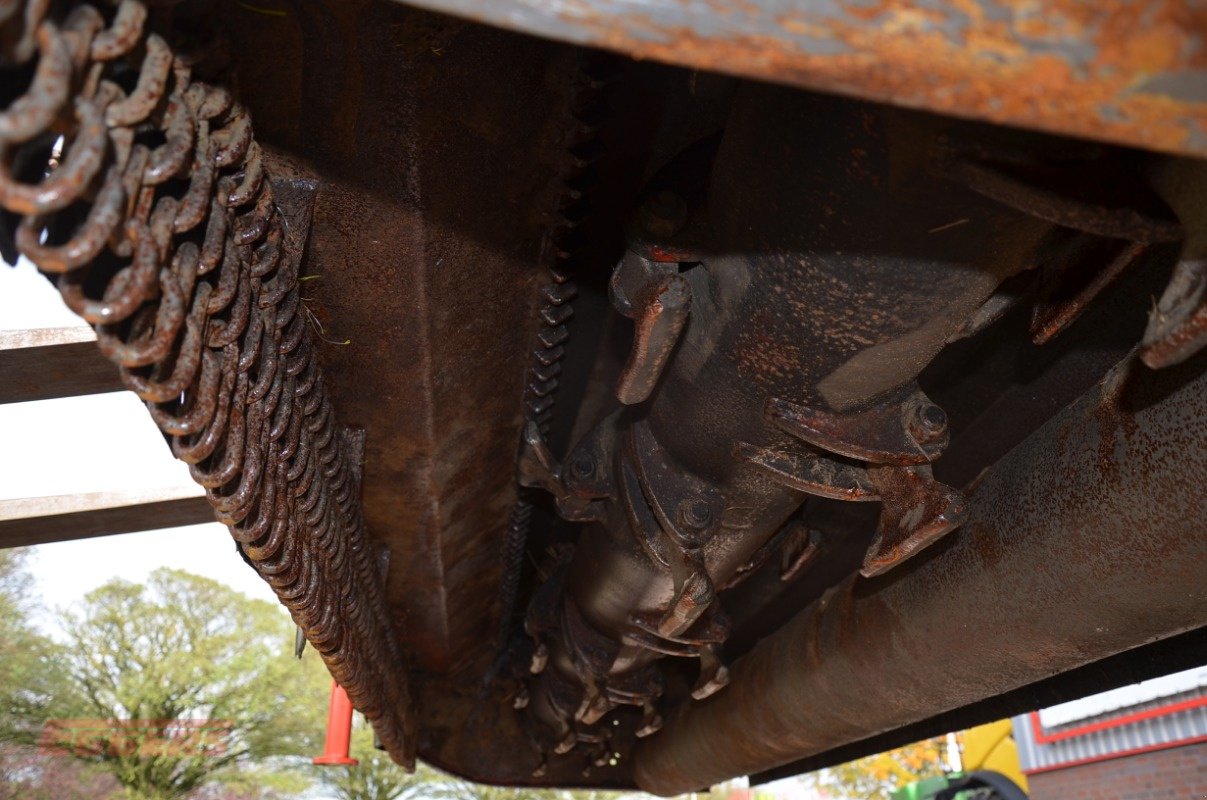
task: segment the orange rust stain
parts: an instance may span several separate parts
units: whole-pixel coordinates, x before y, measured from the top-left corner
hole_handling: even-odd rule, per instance
[[[777,22],[782,29],[788,33],[800,36],[807,36],[817,38],[829,38],[830,33],[829,28],[815,21],[792,16],[778,18]]]
[[[1176,48],[1177,40],[1168,29],[1155,29],[1144,31],[1137,31],[1132,38],[1123,43],[1120,52],[1121,60],[1133,66],[1139,73],[1153,73],[1176,69],[1178,54]]]
[[[1042,14],[1031,0],[998,0],[1013,16],[1006,20],[990,20],[975,0],[951,0],[953,9],[945,14],[906,0],[886,0],[874,6],[850,6],[839,16],[794,14],[777,20],[786,37],[750,34],[726,37],[704,37],[687,27],[662,26],[642,15],[628,15],[621,21],[596,14],[566,16],[595,44],[643,58],[688,65],[938,112],[1165,151],[1201,155],[1207,153],[1207,104],[1137,92],[1135,88],[1154,76],[1207,66],[1207,46],[1190,47],[1207,32],[1207,14],[1188,11],[1184,0],[1110,7],[1064,0],[1044,5]],[[1034,50],[1035,43],[1084,42],[1085,59],[1072,64],[1055,52]],[[849,51],[826,55],[809,52],[791,41],[792,36],[832,40]],[[936,26],[961,11],[968,18],[962,42]]]

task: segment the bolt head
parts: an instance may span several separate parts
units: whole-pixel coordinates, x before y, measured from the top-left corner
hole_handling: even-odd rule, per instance
[[[570,466],[570,471],[573,476],[580,479],[585,479],[589,478],[594,474],[595,468],[594,460],[590,456],[583,454],[578,454],[571,459]]]
[[[929,430],[937,432],[941,432],[947,428],[947,417],[942,408],[937,405],[929,404],[923,407],[920,414],[920,419],[923,425]]]
[[[935,404],[927,402],[921,404],[915,408],[913,416],[909,424],[910,431],[917,438],[924,441],[932,441],[940,438],[946,433],[948,425],[947,415],[942,408]]]
[[[712,509],[706,501],[698,499],[683,501],[680,505],[680,519],[686,526],[699,530],[707,527],[712,522]]]

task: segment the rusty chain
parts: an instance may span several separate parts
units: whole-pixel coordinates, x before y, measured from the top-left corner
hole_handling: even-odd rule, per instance
[[[413,762],[413,737],[403,736],[410,702],[398,640],[385,616],[379,563],[364,528],[359,501],[359,439],[337,426],[296,283],[306,230],[294,230],[275,197],[247,112],[226,89],[194,79],[195,60],[174,51],[167,38],[149,29],[166,30],[173,10],[125,0],[106,6],[53,4],[47,0],[0,0],[0,61],[15,73],[31,74],[27,88],[0,112],[0,207],[19,217],[15,237],[18,251],[55,279],[65,304],[95,327],[101,351],[119,367],[123,382],[144,401],[154,420],[255,569],[269,583],[397,761]]]

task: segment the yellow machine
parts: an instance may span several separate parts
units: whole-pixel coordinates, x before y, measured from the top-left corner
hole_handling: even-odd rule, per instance
[[[1016,744],[1012,736],[1012,727],[1009,719],[1005,719],[972,728],[961,735],[963,768],[966,772],[991,771],[1005,776],[1025,792],[1029,791],[1027,780],[1022,772]]]
[[[923,779],[905,786],[893,793],[892,800],[1027,800],[1028,784],[1021,770],[1016,744],[1013,739],[1011,722],[1007,719],[975,727],[960,734],[962,771]]]

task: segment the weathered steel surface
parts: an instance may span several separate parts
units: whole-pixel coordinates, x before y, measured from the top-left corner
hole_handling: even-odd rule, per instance
[[[571,117],[584,93],[567,84],[577,62],[559,45],[387,2],[275,3],[269,15],[232,3],[238,73],[258,77],[242,85],[242,99],[257,118],[257,134],[272,146],[273,167],[317,182],[313,224],[305,261],[307,304],[334,343],[322,351],[334,400],[343,418],[367,430],[363,494],[367,530],[390,551],[385,616],[398,632],[413,670],[421,758],[478,781],[528,783],[537,759],[509,701],[495,685],[484,694],[482,679],[496,654],[503,547],[516,494],[513,468],[516,444],[525,416],[543,421],[547,385],[576,319],[562,316],[567,305],[556,276],[545,294],[549,264],[560,269],[581,228],[554,235],[549,229],[566,225],[559,205],[585,189],[582,173],[592,171],[587,125]],[[563,785],[582,781],[581,768],[568,763],[545,779]],[[537,377],[528,354],[543,337],[540,367],[554,369]]]
[[[278,166],[319,182],[306,267],[308,304],[334,344],[323,349],[334,399],[346,419],[367,429],[363,495],[367,527],[391,552],[385,592],[390,616],[403,635],[409,659],[428,675],[454,672],[490,653],[500,545],[514,491],[510,473],[483,466],[511,463],[518,434],[526,357],[536,320],[534,302],[543,222],[535,212],[555,175],[552,165],[517,166],[536,143],[548,141],[549,113],[538,111],[546,96],[527,92],[532,112],[517,104],[513,85],[540,86],[539,50],[516,46],[518,37],[380,1],[293,5],[277,16],[237,8],[236,54],[241,73],[259,76],[243,90],[245,101],[263,122],[258,132],[281,153]],[[491,68],[497,81],[489,93],[474,94],[487,61],[507,56],[508,67]]]
[[[140,0],[125,0],[111,20],[89,4],[7,3],[0,7],[0,60],[32,66],[32,78],[0,113],[0,207],[19,218],[14,239],[19,252],[54,277],[67,306],[94,326],[100,351],[118,366],[122,382],[146,402],[149,413],[201,486],[217,520],[227,525],[242,551],[283,602],[350,697],[373,723],[382,744],[399,763],[413,763],[414,740],[406,735],[411,704],[403,658],[383,604],[379,553],[366,534],[359,497],[363,440],[337,425],[318,359],[310,316],[298,289],[298,272],[310,225],[314,184],[271,180],[246,110],[225,87],[201,79],[213,50],[180,54],[168,43],[186,29],[190,38],[214,38],[206,20],[188,19],[189,7],[150,19]],[[63,135],[62,154],[52,165],[52,145]]]
[[[523,363],[538,319],[533,308],[542,224],[531,211],[545,207],[538,185],[559,176],[533,153],[576,151],[577,128],[563,138],[540,83],[553,79],[538,66],[543,44],[382,3],[281,5],[282,14],[259,14],[240,6],[236,56],[243,74],[260,76],[243,95],[273,142],[298,162],[290,168],[319,182],[308,267],[307,303],[336,345],[324,351],[340,407],[369,431],[365,486],[370,530],[391,548],[390,613],[418,670],[422,756],[481,780],[524,782],[536,763],[501,692],[479,688],[500,567],[496,556],[512,494],[507,468],[524,400],[538,429],[575,319],[565,318],[566,303],[540,296],[541,375]],[[802,113],[777,126],[776,134],[797,160],[823,165],[804,182],[772,174],[782,166],[766,159],[764,118],[736,118],[742,196],[718,193],[717,208],[736,206],[768,236],[728,250],[721,290],[740,296],[742,271],[755,275],[749,301],[733,300],[745,339],[734,346],[751,381],[822,408],[811,383],[833,373],[824,387],[839,404],[846,438],[868,435],[864,403],[902,386],[1024,258],[1042,226],[946,184],[903,188],[894,202],[864,204],[844,188],[892,175],[859,140],[834,142],[816,114]],[[688,449],[710,436],[716,463],[731,467],[724,427],[738,423],[764,433],[763,398],[725,392],[710,414],[700,389],[741,383],[719,371],[682,383],[680,402],[665,404],[664,437]],[[579,570],[575,595],[640,594],[642,577],[600,545],[601,555]],[[906,416],[905,397],[895,397],[880,416],[899,436],[860,442],[860,453],[918,460],[919,417]],[[868,570],[891,564],[948,529],[946,503],[926,503],[930,516],[920,538],[885,538]],[[785,297],[762,306],[753,295],[793,270],[773,260],[825,253],[799,270],[813,280],[790,281]],[[545,781],[578,780],[585,760],[582,752],[549,762]],[[848,231],[800,231],[822,209],[854,222]],[[854,273],[860,286],[900,281],[881,303],[835,279]],[[563,675],[596,665],[567,665],[566,647],[552,647],[551,665]],[[661,612],[677,590],[656,576],[662,595],[638,610]],[[626,780],[627,760],[618,769],[600,768],[590,778],[603,784]],[[604,700],[560,709],[590,719],[606,711]],[[726,555],[742,572],[756,536]],[[879,113],[848,103],[857,130]],[[607,755],[606,740],[583,738],[593,761]],[[589,645],[591,636],[567,608],[563,621]],[[968,261],[984,268],[943,275],[939,265]],[[669,644],[650,634],[643,641],[689,654],[695,642]],[[686,606],[705,595],[684,596],[673,623],[689,621]],[[666,495],[671,481],[659,473],[647,482]],[[921,157],[924,143],[906,140],[898,149]],[[706,519],[686,496],[683,518]],[[908,528],[898,513],[885,518],[897,532]],[[1016,221],[1021,229],[1002,233],[995,220]],[[1003,255],[1003,265],[985,265],[985,251]],[[819,341],[803,364],[800,343]],[[817,96],[780,89],[781,96],[818,100]],[[822,128],[822,145],[800,132]],[[683,423],[690,412],[703,422],[696,430]],[[607,609],[615,629],[629,623]],[[650,369],[647,384],[652,389],[661,369]],[[712,690],[719,668],[700,687]],[[766,104],[781,117],[779,98]]]
[[[1121,2],[998,0],[656,0],[404,0],[409,3],[513,29],[679,65],[724,72],[943,113],[1165,151],[1207,155],[1207,9],[1195,0],[1125,0]]]
[[[1207,345],[1207,258],[1182,259],[1177,265],[1169,285],[1152,312],[1149,326],[1146,332],[1142,357],[1146,364],[1154,368],[1162,368],[1186,360]]]
[[[990,469],[970,496],[970,517],[963,530],[889,582],[848,581],[796,617],[735,664],[729,691],[709,702],[684,708],[636,754],[636,777],[641,788],[661,794],[675,794],[815,754],[993,696],[1131,648],[1199,627],[1207,617],[1207,541],[1201,534],[1207,502],[1207,376],[1203,357],[1154,373],[1133,357]]]
[[[933,116],[898,125],[902,112],[766,86],[743,86],[713,164],[706,199],[696,190],[678,227],[699,230],[697,254],[684,265],[657,262],[633,250],[624,255],[609,284],[612,303],[635,322],[631,353],[615,394],[622,407],[580,439],[560,464],[532,425],[526,431],[520,458],[520,482],[550,491],[563,519],[586,523],[571,554],[546,568],[551,577],[535,594],[525,625],[534,643],[527,684],[519,699],[547,765],[577,758],[604,769],[626,726],[638,737],[654,734],[672,666],[660,660],[666,656],[698,660],[689,694],[698,700],[723,692],[730,675],[721,650],[732,628],[723,593],[775,556],[790,576],[808,546],[808,528],[794,515],[811,496],[881,502],[880,526],[862,569],[871,576],[894,568],[958,527],[966,509],[960,493],[934,480],[930,466],[947,444],[946,417],[914,384],[917,373],[1005,278],[1024,269],[1047,225],[930,174],[918,153],[934,140]],[[653,197],[693,194],[672,182],[682,171],[673,163],[651,182]],[[679,252],[673,225],[642,245]],[[955,218],[966,223],[938,236],[932,232]]]
[[[951,415],[954,434],[951,445],[935,468],[936,476],[956,487],[968,487],[985,466],[997,460],[1093,386],[1141,340],[1149,310],[1148,298],[1159,296],[1167,278],[1170,260],[1176,256],[1176,246],[1148,252],[1137,265],[1110,287],[1060,336],[1039,348],[1033,344],[1030,333],[1034,307],[1020,302],[990,330],[949,346],[920,380]]]
[[[589,274],[574,318],[566,260],[584,241],[582,220],[622,220],[637,190],[597,205],[586,184],[645,181],[645,161],[599,158],[598,130],[610,116],[639,153],[675,109],[590,102],[598,80],[574,81],[580,51],[384,1],[179,4],[148,19],[192,26],[199,41],[214,18],[230,24],[232,41],[217,54],[240,79],[240,105],[213,84],[205,52],[178,58],[166,37],[143,36],[140,4],[126,0],[116,17],[53,3],[45,28],[10,15],[0,38],[33,77],[29,91],[0,116],[0,202],[21,217],[16,244],[59,279],[66,300],[97,325],[103,348],[195,471],[246,553],[281,594],[397,758],[413,746],[426,761],[482,781],[569,783],[628,784],[633,735],[658,726],[656,657],[700,657],[699,698],[725,685],[721,648],[731,623],[712,600],[780,552],[777,581],[826,555],[816,536],[798,524],[778,527],[809,494],[884,502],[881,534],[863,567],[867,575],[894,567],[948,533],[963,514],[962,497],[932,479],[929,464],[947,444],[946,419],[912,384],[920,369],[969,322],[1002,279],[1027,266],[1052,222],[1118,233],[1132,222],[1108,204],[1085,217],[1059,197],[1040,196],[978,173],[953,186],[923,161],[939,124],[948,134],[975,126],[788,89],[740,83],[742,106],[717,98],[716,121],[731,119],[716,185],[691,206],[711,205],[715,249],[676,235],[689,209],[669,201],[639,214],[649,236],[674,242],[635,251],[672,279],[631,295],[645,328],[619,394],[634,405],[603,436],[585,439],[557,475],[558,429],[549,407],[562,382],[573,400],[591,353],[572,350],[597,288]],[[573,520],[599,519],[603,483],[613,517],[584,536],[561,603],[555,582],[535,606],[541,675],[533,679],[509,609],[526,588],[513,566],[563,552],[570,537],[541,529],[525,549],[512,472],[517,435],[527,421],[533,459]],[[542,721],[565,726],[543,751],[586,745],[540,765],[517,704]],[[68,133],[62,161],[47,175],[51,131]],[[607,368],[593,374],[583,405],[597,407]],[[681,141],[653,166],[697,137],[696,125],[682,122]],[[601,719],[616,703],[641,707],[617,710],[617,735]],[[367,438],[334,427],[333,406]],[[672,694],[679,685],[695,666],[668,669]],[[946,29],[922,14],[917,39]],[[777,58],[775,47],[747,44],[745,52]],[[80,80],[90,62],[100,67],[100,84]],[[521,658],[495,660],[497,638]],[[879,25],[895,9],[861,11]]]
[[[600,143],[598,120],[606,111],[607,88],[613,73],[613,57],[579,51],[572,63],[576,69],[566,74],[569,85],[565,97],[564,117],[567,127],[556,178],[557,195],[541,247],[540,260],[548,269],[548,283],[541,289],[540,326],[531,353],[524,392],[525,422],[535,424],[544,436],[550,434],[562,377],[563,364],[573,325],[578,273],[587,271],[601,257],[591,238],[582,234],[600,185],[598,163],[606,148]],[[499,590],[499,618],[495,644],[500,654],[507,650],[517,629],[520,583],[526,572],[526,557],[533,512],[532,493],[525,487],[517,486],[517,497],[510,514],[502,552],[502,572]]]
[[[1141,357],[1151,367],[1156,369],[1183,361],[1207,346],[1207,205],[1202,201],[1207,185],[1207,162],[1179,160],[1161,163],[1154,171],[1154,182],[1166,200],[1186,225],[1188,233],[1179,261],[1165,290],[1151,309],[1148,328],[1145,332]]]

